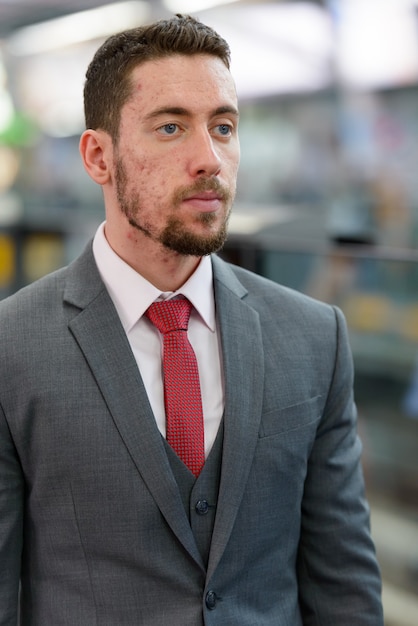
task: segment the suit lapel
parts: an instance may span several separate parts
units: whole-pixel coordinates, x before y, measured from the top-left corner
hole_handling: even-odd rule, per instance
[[[224,418],[224,436],[221,479],[217,510],[208,569],[208,577],[213,573],[222,555],[232,530],[248,477],[257,441],[262,405],[264,378],[264,360],[259,315],[243,301],[247,293],[230,268],[215,257],[213,261],[218,322],[220,328],[226,390]]]
[[[65,298],[66,302],[80,309],[69,323],[69,327],[90,367],[121,437],[129,451],[131,457],[167,522],[184,546],[203,569],[203,564],[193,536],[167,456],[162,439],[157,427],[140,374],[126,336],[110,298],[99,276],[91,250],[89,250],[69,268],[69,276]]]

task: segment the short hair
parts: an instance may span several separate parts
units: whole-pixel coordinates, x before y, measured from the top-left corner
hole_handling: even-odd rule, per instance
[[[169,19],[160,20],[151,24],[127,30],[110,36],[96,52],[87,70],[84,88],[84,108],[86,128],[103,130],[109,133],[114,143],[118,141],[121,109],[132,93],[131,72],[137,66],[146,61],[154,60],[178,54],[185,55],[207,54],[220,58],[229,70],[230,64],[230,49],[228,43],[210,27],[190,16],[178,14]]]

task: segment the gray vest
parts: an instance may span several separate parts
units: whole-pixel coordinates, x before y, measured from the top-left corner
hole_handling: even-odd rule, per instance
[[[221,470],[223,439],[223,422],[221,422],[213,447],[198,478],[195,477],[179,458],[167,442],[165,444],[167,454],[173,473],[178,485],[183,504],[193,532],[197,546],[207,567],[216,510]]]

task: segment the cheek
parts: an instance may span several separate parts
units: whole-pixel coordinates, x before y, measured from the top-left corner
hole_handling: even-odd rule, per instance
[[[240,158],[240,154],[239,147],[235,148],[231,145],[230,149],[226,150],[220,155],[222,164],[222,168],[225,174],[231,182],[236,178],[239,166]]]
[[[157,189],[161,186],[161,182],[163,178],[161,168],[157,161],[146,157],[142,158],[134,157],[131,155],[127,155],[124,160],[127,176],[127,188],[140,194],[145,194]]]
[[[160,187],[169,182],[173,178],[172,171],[173,165],[176,161],[175,157],[167,161],[166,159],[155,157],[144,156],[143,158],[134,158],[131,162],[131,170],[133,178],[138,185],[148,185],[153,184]]]
[[[141,157],[132,153],[127,153],[124,157],[124,162],[127,169],[129,173],[129,177],[131,181],[135,180],[139,181],[149,175],[153,168],[152,160],[151,160],[146,156]]]
[[[171,200],[174,190],[173,178],[167,169],[160,163],[158,159],[145,159],[131,164],[129,168],[129,181],[127,185],[128,192],[133,196],[137,196],[139,200],[143,210],[152,210],[153,219],[158,219],[157,215],[163,215],[171,205]]]

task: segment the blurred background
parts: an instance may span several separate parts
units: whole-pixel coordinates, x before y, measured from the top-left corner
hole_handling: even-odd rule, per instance
[[[83,128],[82,92],[85,70],[97,46],[113,32],[181,12],[192,13],[217,29],[232,46],[232,67],[241,104],[240,130],[242,154],[237,201],[224,257],[289,286],[341,307],[347,317],[356,370],[356,392],[368,495],[372,506],[372,527],[384,579],[385,626],[418,626],[418,0],[241,1],[201,0],[135,0],[114,3],[92,0],[0,0],[0,298],[75,258],[103,219],[101,191],[85,174],[78,153],[78,140]]]

